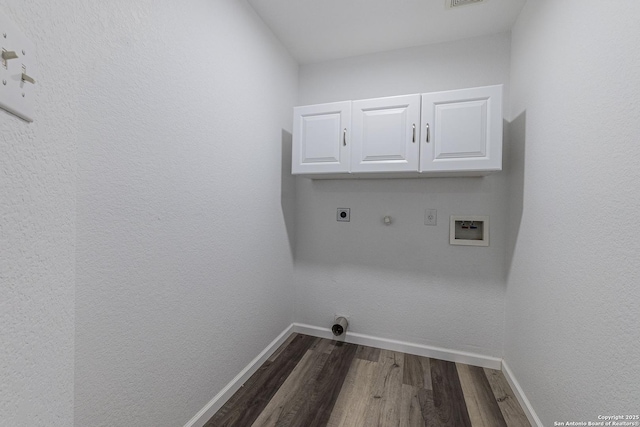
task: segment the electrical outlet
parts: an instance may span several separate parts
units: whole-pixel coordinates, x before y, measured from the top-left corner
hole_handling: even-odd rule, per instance
[[[350,208],[338,208],[337,211],[337,221],[344,222],[350,222]]]
[[[433,226],[437,225],[437,210],[435,209],[426,209],[425,211],[425,215],[424,224]]]

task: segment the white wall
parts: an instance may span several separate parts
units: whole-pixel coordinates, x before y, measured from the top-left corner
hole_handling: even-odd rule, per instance
[[[83,9],[82,57],[89,73],[81,82],[80,141],[78,151],[77,285],[76,318],[75,426],[178,426],[187,421],[292,321],[292,259],[281,200],[281,147],[291,123],[291,111],[297,91],[297,66],[244,0],[188,1],[119,0],[93,4]]]
[[[29,124],[0,109],[0,426],[14,427],[33,426],[70,426],[73,422],[74,273],[75,255],[75,220],[76,149],[78,142],[78,105],[74,77],[78,67],[70,58],[76,56],[75,35],[70,27],[51,24],[51,16],[65,16],[72,21],[76,15],[76,6],[70,2],[59,4],[43,1],[0,0],[0,10],[36,44],[38,60],[36,122]]]
[[[504,310],[504,274],[506,202],[507,185],[506,174],[500,173],[484,178],[435,178],[429,179],[313,181],[297,177],[296,256],[296,321],[328,328],[334,313],[350,315],[350,331],[500,357],[502,353]],[[433,45],[304,66],[300,70],[299,105],[452,89],[504,83],[508,95],[510,34],[500,34],[471,40]],[[449,216],[455,214],[489,215],[491,223],[491,244],[488,248],[449,246]],[[424,226],[425,208],[438,209],[438,226]],[[335,220],[337,207],[351,208],[351,223],[339,223]],[[386,227],[381,220],[386,215],[393,216],[394,224]]]
[[[640,390],[640,323],[638,305],[640,298],[640,241],[635,233],[640,204],[638,185],[640,181],[640,102],[640,60],[638,24],[639,2],[593,2],[545,0],[527,3],[513,31],[512,55],[511,116],[520,124],[513,140],[519,147],[522,164],[512,171],[516,180],[511,236],[514,248],[508,280],[505,357],[545,426],[557,421],[596,421],[597,415],[638,414]],[[522,218],[517,218],[518,203],[522,203]]]
[[[71,426],[74,422],[74,323],[75,319],[75,424],[82,426],[181,426],[292,321],[293,180],[282,172],[282,147],[290,143],[290,121],[297,88],[297,66],[245,2],[232,1],[175,3],[151,1],[94,3],[1,0],[0,7],[38,46],[36,122],[29,124],[0,112],[0,279],[0,379],[0,426]]]

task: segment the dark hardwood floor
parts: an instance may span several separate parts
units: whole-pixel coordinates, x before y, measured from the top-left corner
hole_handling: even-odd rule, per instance
[[[294,333],[259,369],[206,424],[205,427],[324,427],[385,427],[389,426],[408,427],[531,427],[501,371],[494,370],[318,338]]]

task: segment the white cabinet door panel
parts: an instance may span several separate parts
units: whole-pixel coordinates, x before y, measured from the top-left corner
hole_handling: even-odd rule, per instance
[[[424,137],[421,141],[420,171],[461,171],[502,170],[502,86],[491,86],[477,88],[424,94],[422,96],[422,124]]]
[[[294,108],[294,113],[292,159],[292,174],[348,172],[350,152],[349,141],[349,130],[351,118],[351,101],[333,103],[299,107]]]
[[[415,95],[402,96],[353,101],[353,131],[351,161],[351,172],[406,171],[417,171],[419,160],[419,139],[420,95]]]

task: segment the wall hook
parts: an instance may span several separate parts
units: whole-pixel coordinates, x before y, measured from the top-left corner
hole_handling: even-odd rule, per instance
[[[2,54],[2,59],[6,61],[7,60],[13,59],[17,59],[18,57],[18,56],[15,51],[3,51]]]
[[[22,81],[32,83],[30,84],[35,84],[35,79],[34,79],[25,73],[22,73],[21,78]]]

